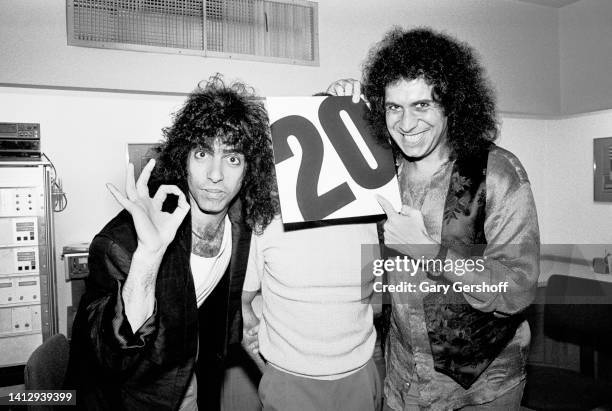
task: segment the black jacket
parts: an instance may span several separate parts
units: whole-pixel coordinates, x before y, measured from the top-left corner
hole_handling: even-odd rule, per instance
[[[124,315],[121,288],[129,271],[132,256],[137,246],[137,238],[131,216],[123,210],[104,227],[91,243],[89,254],[89,274],[86,293],[82,298],[73,326],[70,359],[66,387],[77,389],[77,402],[82,409],[137,410],[175,410],[180,404],[195,366],[198,380],[198,404],[200,410],[218,409],[220,386],[229,345],[240,342],[242,326],[240,311],[240,300],[252,231],[237,218],[235,211],[229,213],[232,224],[232,255],[230,264],[219,283],[201,307],[197,309],[194,285],[190,267],[191,237],[191,214],[187,215],[164,256],[156,280],[156,304],[153,316],[134,334]],[[199,333],[199,351],[197,364],[196,357]],[[231,211],[236,210],[240,204],[235,204]]]

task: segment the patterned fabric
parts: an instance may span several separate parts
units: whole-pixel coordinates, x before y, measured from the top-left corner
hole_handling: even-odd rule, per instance
[[[484,257],[484,271],[477,273],[466,273],[462,278],[463,284],[496,283],[508,281],[507,292],[476,292],[460,294],[473,308],[501,317],[520,312],[530,304],[534,297],[539,273],[539,234],[535,206],[527,176],[519,161],[510,152],[494,146],[489,153],[484,187],[479,188],[485,196],[484,214],[480,214],[478,201],[466,202],[463,194],[448,199],[449,190],[459,193],[468,188],[467,180],[452,177],[455,161],[448,161],[435,173],[423,200],[421,209],[428,234],[439,243],[444,238],[456,238],[446,256],[450,259],[465,258],[478,250],[470,249],[473,244],[485,244],[480,252]],[[467,390],[448,376],[435,370],[435,363],[426,322],[424,302],[429,294],[426,289],[410,293],[391,293],[393,301],[386,355],[387,375],[384,386],[386,402],[394,411],[416,406],[423,408],[446,410],[489,402],[514,388],[524,380],[530,333],[527,323],[521,322],[512,338]],[[455,231],[448,219],[477,219],[483,217],[484,238],[480,237],[477,230],[470,233],[461,230]],[[416,204],[410,193],[405,171],[400,164],[399,175],[404,204]],[[389,282],[394,285],[406,280],[405,273],[389,272]],[[427,281],[434,283],[426,272],[418,271],[412,281],[416,283]],[[452,324],[448,324],[450,333],[457,333]],[[479,198],[478,189],[472,197]],[[413,395],[418,391],[418,401]]]
[[[518,326],[524,320],[520,314],[499,318],[492,313],[478,310],[469,305],[461,292],[454,291],[451,281],[444,277],[438,277],[437,282],[452,286],[444,292],[432,292],[424,297],[424,314],[436,371],[443,373],[452,378],[465,389],[469,388],[502,350],[514,335]],[[477,257],[482,256],[486,242],[484,231],[484,223],[486,200],[486,157],[470,162],[455,161],[453,168],[444,211],[441,238],[442,245],[466,256]],[[456,276],[454,280],[460,281],[461,277]]]

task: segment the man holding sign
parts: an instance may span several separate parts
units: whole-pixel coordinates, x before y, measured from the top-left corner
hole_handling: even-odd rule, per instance
[[[373,358],[377,334],[373,324],[373,310],[370,300],[372,295],[371,272],[361,274],[370,267],[362,267],[362,244],[378,244],[376,224],[356,224],[324,225],[303,229],[287,230],[278,216],[260,236],[253,235],[243,294],[243,313],[246,339],[258,331],[258,342],[249,341],[251,351],[260,351],[267,362],[259,387],[259,394],[264,410],[305,411],[333,410],[344,411],[378,411],[382,402],[382,381]],[[260,323],[253,312],[251,302],[261,288],[263,316]],[[363,260],[378,259],[378,247],[370,247],[367,252],[373,252]]]
[[[335,410],[342,411],[374,411],[380,409],[382,402],[382,381],[374,359],[377,334],[373,324],[373,308],[371,304],[373,276],[370,262],[379,258],[378,233],[374,221],[380,217],[369,218],[370,223],[322,222],[318,220],[381,213],[371,190],[375,189],[399,195],[389,147],[381,146],[367,134],[361,112],[346,98],[305,98],[268,99],[267,104],[272,124],[272,134],[282,214],[273,220],[261,235],[253,235],[243,295],[243,309],[245,342],[252,353],[261,352],[267,362],[259,387],[259,395],[264,410],[305,411]],[[264,306],[261,323],[254,313],[250,303],[260,289]],[[366,139],[363,151],[373,153],[376,167],[367,163],[355,140]],[[340,116],[344,111],[352,120],[347,123],[358,125],[352,137]],[[301,150],[301,162],[296,159],[297,148],[288,141],[293,137]]]
[[[385,244],[416,261],[438,261],[436,270],[420,269],[414,278],[417,285],[433,285],[433,289],[454,289],[441,287],[460,283],[469,290],[471,286],[508,283],[506,290],[497,292],[429,292],[422,287],[410,294],[391,293],[393,303],[386,349],[387,374],[384,387],[386,408],[394,410],[433,409],[518,409],[525,381],[525,367],[530,339],[529,326],[520,313],[533,301],[539,270],[539,233],[535,206],[528,178],[519,160],[511,153],[492,144],[498,135],[493,93],[471,48],[451,37],[428,29],[403,30],[395,28],[376,46],[365,65],[363,90],[371,108],[368,118],[381,139],[390,141],[395,148],[403,207],[400,211],[383,198],[379,200],[388,218],[384,228]],[[353,101],[359,101],[361,86],[356,80],[342,80],[330,85],[329,93],[353,96]],[[408,278],[396,269],[389,271],[390,284],[399,284]],[[482,269],[459,273],[458,267],[475,266],[480,261]]]

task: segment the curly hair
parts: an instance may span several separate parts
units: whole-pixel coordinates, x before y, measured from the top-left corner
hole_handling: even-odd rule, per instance
[[[198,85],[197,89],[190,94],[185,104],[174,116],[174,121],[171,126],[163,129],[164,140],[157,149],[158,163],[154,170],[150,190],[154,190],[161,184],[176,184],[187,196],[188,156],[192,149],[207,147],[213,147],[216,140],[233,148],[245,156],[246,169],[241,188],[237,196],[241,199],[242,213],[247,224],[255,233],[260,233],[272,220],[279,211],[271,141],[269,135],[269,122],[267,114],[260,98],[256,96],[251,88],[240,82],[225,85],[221,74],[216,74],[207,81]]]
[[[389,141],[390,136],[386,126],[384,100],[386,86],[401,80],[423,79],[432,89],[432,99],[440,104],[447,118],[447,137],[452,156],[463,159],[484,155],[498,136],[498,127],[494,91],[485,77],[484,70],[478,60],[476,53],[468,44],[460,42],[447,34],[436,32],[429,28],[421,28],[406,30],[396,27],[387,33],[381,42],[371,49],[364,65],[363,75],[364,93],[371,106],[368,117],[373,133],[382,139]]]

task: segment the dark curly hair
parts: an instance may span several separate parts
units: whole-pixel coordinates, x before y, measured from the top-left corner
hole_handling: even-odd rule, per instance
[[[188,192],[187,178],[188,174],[187,161],[191,149],[214,146],[214,141],[218,139],[223,143],[234,148],[245,156],[246,168],[240,192],[237,196],[241,199],[242,213],[245,221],[254,232],[260,233],[272,220],[279,211],[271,141],[269,135],[269,120],[261,99],[256,96],[251,88],[240,82],[225,85],[221,75],[217,74],[204,83],[200,83],[197,89],[190,94],[185,104],[174,116],[174,123],[169,127],[163,129],[164,140],[157,149],[158,163],[154,170],[149,190],[154,191],[161,184],[176,184],[187,196]]]
[[[447,118],[447,133],[449,146],[454,157],[464,159],[484,155],[498,136],[495,96],[473,49],[469,46],[444,33],[436,32],[429,28],[418,28],[407,31],[397,27],[386,34],[382,41],[372,48],[364,65],[363,82],[365,96],[372,106],[368,116],[373,131],[379,138],[389,141],[390,137],[386,126],[384,100],[386,86],[401,80],[423,79],[428,85],[432,86],[432,98],[441,105]]]

